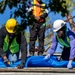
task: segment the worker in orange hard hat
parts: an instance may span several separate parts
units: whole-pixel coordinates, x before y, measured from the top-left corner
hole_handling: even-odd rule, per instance
[[[24,35],[24,32],[23,32],[16,34],[15,35],[16,31],[15,28],[18,24],[16,20],[12,18],[8,20],[7,19],[6,25],[1,28],[0,31],[0,51],[1,57],[2,57],[5,64],[6,65],[10,65],[9,61],[10,62],[11,61],[12,62],[16,62],[19,58],[19,53],[21,49],[21,64],[18,65],[17,68],[24,68],[24,65],[26,61],[27,53],[27,44],[26,39]]]

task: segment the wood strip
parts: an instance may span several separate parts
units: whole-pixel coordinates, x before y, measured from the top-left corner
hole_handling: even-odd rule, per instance
[[[52,73],[75,73],[75,68],[71,69],[63,68],[54,68],[46,67],[48,68],[42,67],[44,68],[39,67],[41,68],[28,68],[20,69],[12,68],[14,69],[10,68],[2,68],[1,67],[0,72],[39,72]]]

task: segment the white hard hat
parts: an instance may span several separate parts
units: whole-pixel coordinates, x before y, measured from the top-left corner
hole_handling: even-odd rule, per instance
[[[53,24],[53,31],[56,32],[63,27],[63,26],[67,23],[62,20],[56,20]]]

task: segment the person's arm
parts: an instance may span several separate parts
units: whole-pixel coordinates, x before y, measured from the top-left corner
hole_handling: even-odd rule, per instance
[[[22,33],[21,36],[22,36],[21,39],[21,62],[24,63],[26,62],[27,54],[27,43],[24,33]]]
[[[47,50],[47,54],[44,59],[47,60],[49,60],[50,56],[53,55],[56,50],[58,42],[57,43],[56,36],[54,36],[52,40],[52,45],[48,51]]]
[[[46,8],[43,14],[43,15],[40,16],[40,18],[46,18],[48,16],[49,10],[47,9]]]
[[[68,35],[70,39],[70,48],[71,46],[70,51],[69,61],[67,67],[68,69],[72,69],[72,62],[74,58],[75,54],[75,34],[71,31],[69,29]]]
[[[32,7],[26,9],[28,13],[32,11]]]
[[[3,49],[3,45],[5,36],[6,36],[5,29],[4,27],[0,29],[0,54],[2,58],[4,57],[5,59],[6,54]]]
[[[2,27],[0,30],[0,56],[2,57],[3,61],[6,65],[9,65],[10,63],[7,57],[5,51],[4,53],[3,47],[4,39],[7,33],[6,29],[4,28],[6,27]]]
[[[50,48],[47,52],[47,53],[51,55],[54,54],[54,53],[56,50],[58,43],[55,35],[52,40],[52,44]]]
[[[69,59],[74,59],[75,51],[75,33],[74,33],[70,30],[69,29],[68,34],[70,41],[70,48],[71,46],[70,51],[70,55]]]
[[[20,45],[21,51],[21,64],[16,67],[20,69],[23,68],[26,62],[27,56],[27,43],[24,33],[21,33],[21,47]]]
[[[39,17],[41,18],[46,18],[48,16],[49,12],[48,6],[47,5],[43,8],[45,9],[43,13],[44,14]]]

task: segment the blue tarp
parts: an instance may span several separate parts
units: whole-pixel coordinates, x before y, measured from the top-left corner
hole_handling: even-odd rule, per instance
[[[44,60],[44,56],[33,56],[29,58],[28,59],[25,66],[28,67],[66,67],[68,62],[69,61],[59,61],[56,56],[51,56],[51,57],[48,61]],[[75,64],[75,63],[74,62],[74,64]]]
[[[5,68],[9,67],[10,68],[14,68],[19,64],[20,64],[21,61],[19,59],[18,61],[13,64],[15,65],[12,65],[12,63],[9,65],[5,65],[3,62],[2,58],[0,58],[0,68]]]
[[[64,68],[62,67],[67,67],[68,61],[61,60],[61,61],[56,58],[58,57],[54,56],[51,56],[51,57],[48,61],[44,60],[44,57],[46,56],[32,56],[28,58],[26,63],[25,67],[59,67]],[[75,62],[72,63],[73,67],[75,67]]]
[[[26,62],[25,67],[59,67],[64,68],[62,67],[67,67],[68,61],[62,61],[64,60],[59,61],[56,56],[51,56],[51,57],[48,61],[44,60],[44,57],[46,56],[30,56],[32,57],[28,57]],[[2,61],[2,58],[0,58],[0,68],[4,68],[9,67],[14,68],[19,64],[20,64],[21,61],[20,60],[14,63],[14,65],[10,64],[10,66],[6,66]],[[73,67],[75,67],[75,62],[72,63]]]

